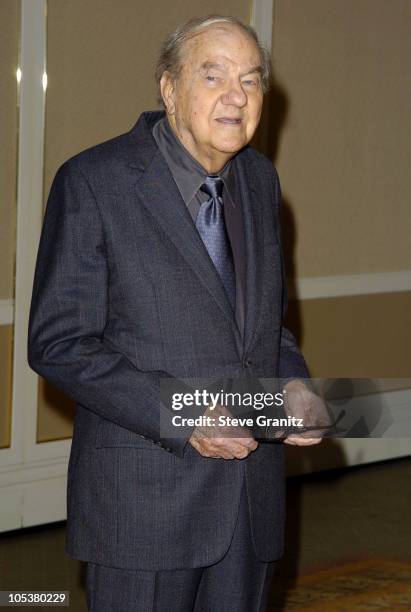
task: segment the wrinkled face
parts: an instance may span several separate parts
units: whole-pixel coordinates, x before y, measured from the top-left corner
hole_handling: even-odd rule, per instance
[[[174,83],[168,73],[164,73],[161,83],[162,93],[170,123],[180,140],[192,155],[209,172],[218,172],[228,160],[251,140],[260,119],[263,96],[261,82],[261,62],[259,52],[255,42],[238,28],[229,24],[219,24],[208,28],[188,41],[183,50],[183,64],[178,80]]]

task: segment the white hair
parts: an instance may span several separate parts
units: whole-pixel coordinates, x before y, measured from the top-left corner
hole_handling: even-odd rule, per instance
[[[183,49],[186,42],[207,28],[216,24],[227,24],[236,26],[252,39],[256,44],[260,55],[261,67],[262,71],[261,76],[261,80],[263,92],[266,92],[269,88],[271,76],[271,67],[270,56],[266,49],[263,48],[254,29],[250,26],[243,23],[238,19],[231,16],[209,15],[203,17],[193,18],[179,26],[167,36],[161,47],[160,53],[155,71],[155,76],[157,87],[159,103],[163,104],[160,88],[160,81],[162,76],[165,71],[169,72],[174,81],[178,79],[183,63]]]

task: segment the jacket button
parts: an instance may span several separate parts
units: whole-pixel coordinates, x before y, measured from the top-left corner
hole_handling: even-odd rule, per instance
[[[248,358],[243,360],[243,368],[246,368],[251,366],[252,365],[252,361]]]

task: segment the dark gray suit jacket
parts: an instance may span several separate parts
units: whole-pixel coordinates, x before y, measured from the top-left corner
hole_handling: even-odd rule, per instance
[[[277,174],[270,161],[249,147],[233,159],[239,170],[244,201],[244,224],[247,258],[245,331],[242,339],[223,287],[150,130],[160,113],[144,113],[131,131],[74,156],[60,168],[54,180],[46,211],[37,260],[30,316],[28,357],[31,368],[76,400],[77,406],[68,477],[68,515],[66,551],[75,558],[117,567],[152,570],[204,566],[218,561],[228,548],[236,519],[241,489],[246,482],[253,539],[258,558],[266,561],[281,557],[283,545],[284,499],[283,446],[277,443],[264,443],[244,461],[202,458],[185,439],[161,439],[159,428],[159,381],[161,377],[307,377],[306,366],[291,334],[282,327],[285,296],[279,225],[280,190]]]

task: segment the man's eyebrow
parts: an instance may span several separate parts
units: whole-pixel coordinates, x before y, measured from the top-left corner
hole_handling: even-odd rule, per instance
[[[261,76],[263,73],[263,69],[261,65],[255,65],[250,69],[243,73],[242,76],[245,76],[252,73],[259,73]]]
[[[207,62],[202,63],[200,67],[203,70],[211,69],[215,68],[220,69],[225,69],[225,67],[223,64],[214,62],[210,62],[206,61]]]
[[[227,66],[221,63],[206,61],[201,64],[200,69],[202,70],[215,69],[226,70]],[[263,69],[261,65],[254,65],[240,76],[245,76],[253,73],[257,73],[261,76],[263,73]]]

